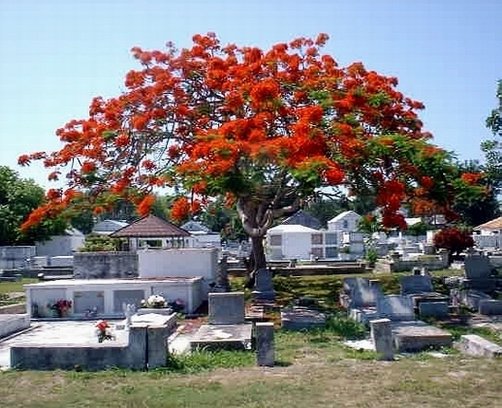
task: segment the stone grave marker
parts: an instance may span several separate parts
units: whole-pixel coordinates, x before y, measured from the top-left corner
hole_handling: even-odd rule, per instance
[[[394,360],[394,351],[393,338],[391,326],[391,321],[388,319],[377,319],[370,321],[371,333],[371,338],[375,347],[376,352],[379,354],[381,359],[386,360]]]
[[[465,258],[464,262],[465,274],[468,279],[478,279],[485,280],[490,278],[492,269],[489,259],[487,256],[480,254],[468,254]]]
[[[208,293],[208,323],[214,325],[218,325],[241,324],[245,322],[245,309],[244,292],[227,292],[225,293]]]
[[[255,272],[255,284],[254,289],[252,293],[254,299],[261,300],[275,300],[275,291],[273,286],[272,273],[269,269],[265,268],[261,268]]]
[[[411,299],[407,297],[398,295],[389,295],[385,296],[382,296],[377,299],[377,307],[378,315],[382,318],[387,318],[393,321],[406,321],[415,320],[415,317]]]
[[[418,274],[413,275],[401,277],[400,283],[401,285],[401,295],[415,294],[424,293],[429,293],[434,291],[431,277],[429,276]]]
[[[275,360],[274,335],[274,324],[271,322],[259,322],[255,325],[257,365],[260,366],[274,366]]]

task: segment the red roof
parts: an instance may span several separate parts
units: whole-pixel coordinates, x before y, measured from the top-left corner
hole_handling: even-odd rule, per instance
[[[139,219],[129,225],[117,230],[109,235],[112,237],[152,238],[157,237],[186,237],[191,236],[189,232],[173,224],[154,215],[150,214]]]

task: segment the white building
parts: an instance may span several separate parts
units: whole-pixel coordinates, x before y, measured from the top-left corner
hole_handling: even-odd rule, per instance
[[[355,212],[350,210],[351,211],[345,211],[339,214],[332,219],[328,221],[328,231],[336,231],[341,233],[346,232],[354,232],[358,230],[358,226],[361,216]]]
[[[70,256],[76,251],[84,245],[85,237],[83,233],[73,227],[66,230],[64,235],[53,236],[47,241],[35,242],[37,256],[46,256],[50,257],[63,256]]]
[[[310,259],[312,253],[314,237],[323,234],[316,230],[300,225],[286,225],[282,224],[268,230],[267,235],[267,247],[268,245],[270,259],[276,260],[279,259]]]
[[[477,247],[483,249],[487,248],[490,249],[495,249],[502,248],[502,216],[475,227],[473,230],[473,238]]]

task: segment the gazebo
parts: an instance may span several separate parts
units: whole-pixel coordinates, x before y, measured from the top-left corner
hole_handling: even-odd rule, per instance
[[[129,250],[134,251],[140,248],[160,248],[164,249],[171,248],[182,248],[189,245],[190,233],[187,231],[175,225],[152,214],[140,218],[129,225],[113,232],[109,237],[120,238],[128,238],[129,242]]]

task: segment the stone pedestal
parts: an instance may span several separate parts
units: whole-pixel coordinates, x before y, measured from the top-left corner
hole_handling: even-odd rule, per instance
[[[274,336],[274,324],[270,322],[258,322],[255,326],[256,346],[257,366],[274,366],[275,359]]]
[[[272,273],[269,269],[264,268],[256,271],[255,276],[255,288],[252,293],[254,299],[261,300],[275,300],[275,292],[273,286]]]
[[[376,352],[379,354],[382,360],[389,360],[389,361],[394,359],[394,352],[392,332],[391,325],[391,321],[388,319],[378,319],[370,321],[371,333],[371,337],[374,344]]]

